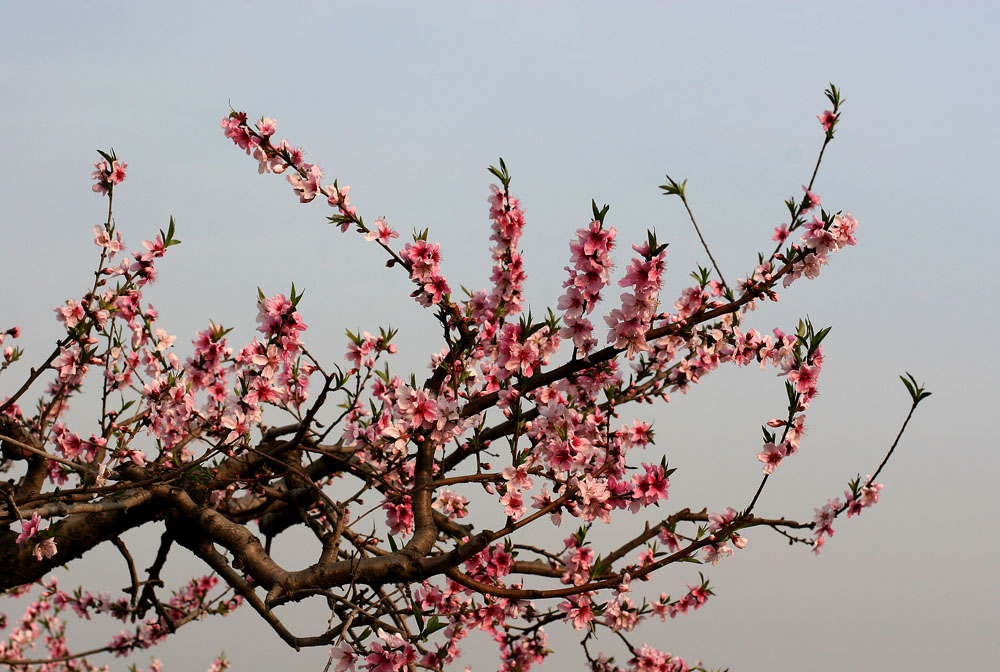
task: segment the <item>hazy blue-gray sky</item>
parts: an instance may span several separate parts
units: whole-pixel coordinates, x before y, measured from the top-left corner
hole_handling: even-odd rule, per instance
[[[608,221],[619,229],[619,268],[648,227],[671,245],[663,300],[673,301],[695,264],[707,261],[678,203],[659,194],[664,174],[687,179],[690,200],[723,271],[734,277],[751,269],[786,211],[782,202],[808,180],[823,135],[815,116],[827,106],[821,92],[832,80],[847,96],[842,122],[815,186],[826,208],[850,210],[860,221],[859,246],[838,254],[815,282],[802,282],[752,317],[756,328],[791,328],[800,315],[833,328],[803,448],[769,483],[757,512],[806,518],[857,474],[873,471],[903,420],[908,398],[896,376],[909,369],[933,391],[883,475],[882,502],[857,519],[843,520],[820,558],[764,532],[751,533],[748,548],[708,571],[718,595],[696,614],[643,628],[636,637],[689,659],[741,671],[987,668],[998,655],[999,544],[991,519],[997,503],[996,356],[988,354],[998,327],[993,259],[1000,241],[995,220],[998,87],[997,7],[988,3],[715,3],[693,7],[670,3],[297,3],[82,3],[4,3],[0,45],[0,121],[5,141],[0,218],[0,327],[20,324],[30,364],[43,357],[60,330],[50,308],[82,293],[96,260],[90,228],[103,219],[104,202],[89,191],[94,149],[113,147],[129,165],[128,179],[116,195],[116,219],[129,245],[151,237],[174,215],[183,245],[171,249],[148,296],[180,344],[212,320],[234,328],[234,343],[252,336],[257,286],[269,294],[304,286],[308,344],[331,361],[342,358],[344,328],[400,327],[399,371],[420,371],[437,344],[433,321],[410,298],[405,276],[385,270],[373,246],[329,227],[323,205],[300,206],[283,179],[264,175],[220,133],[219,120],[232,106],[278,120],[278,130],[351,190],[352,201],[368,220],[383,214],[400,231],[430,228],[451,285],[481,288],[489,276],[486,166],[504,156],[527,214],[524,249],[529,300],[537,315],[560,294],[570,235],[590,219],[590,199],[612,205]],[[752,369],[718,372],[655,414],[658,445],[677,469],[671,506],[744,507],[759,477],[759,424],[782,412],[782,381]],[[325,650],[291,653],[248,609],[230,618],[190,627],[155,652],[172,672],[204,668],[223,648],[237,670],[323,669]],[[100,576],[109,591],[122,587],[121,560],[112,552],[81,562],[62,577],[67,586]],[[580,666],[574,634],[551,627],[554,656],[542,669]],[[678,595],[698,571],[689,565],[658,578],[657,588]],[[113,625],[71,624],[92,646],[109,640]],[[460,659],[479,671],[496,665],[491,642]],[[14,371],[0,379],[0,398],[15,386]],[[324,629],[306,613],[300,635]],[[85,402],[73,417],[86,424]]]

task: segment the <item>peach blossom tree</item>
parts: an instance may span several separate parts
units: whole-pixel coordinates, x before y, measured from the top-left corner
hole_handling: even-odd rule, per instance
[[[466,636],[478,629],[496,641],[502,670],[527,670],[550,655],[545,628],[570,628],[580,636],[580,660],[593,672],[703,670],[634,636],[641,621],[674,618],[699,608],[713,595],[708,578],[678,587],[669,571],[679,563],[716,564],[745,548],[755,528],[765,528],[819,554],[838,516],[859,514],[879,500],[881,470],[899,441],[910,415],[878,467],[803,518],[762,516],[754,508],[768,481],[802,448],[807,411],[817,392],[827,329],[802,321],[763,333],[744,324],[748,312],[777,300],[779,291],[816,277],[837,252],[854,245],[857,221],[848,213],[823,210],[813,182],[840,121],[843,99],[831,84],[828,110],[819,115],[823,144],[803,194],[786,200],[788,217],[734,283],[725,279],[692,215],[683,181],[668,179],[660,188],[685,208],[710,260],[672,302],[660,301],[668,246],[652,232],[632,243],[617,273],[612,260],[619,240],[607,206],[592,205],[569,245],[563,295],[541,318],[524,309],[525,264],[518,245],[526,222],[505,162],[493,168],[489,211],[492,271],[488,288],[457,293],[441,269],[442,250],[424,230],[405,243],[384,217],[366,221],[350,200],[348,187],[326,179],[300,148],[276,137],[276,121],[234,111],[221,122],[226,137],[255,161],[261,174],[283,175],[300,202],[326,201],[330,223],[382,249],[388,266],[441,325],[442,347],[430,355],[426,378],[392,372],[396,329],[348,332],[342,362],[320,361],[305,344],[306,317],[299,292],[258,297],[258,337],[243,345],[230,343],[227,329],[210,322],[183,348],[144,299],[144,289],[157,278],[157,262],[178,243],[174,223],[130,252],[111,214],[128,168],[112,151],[99,153],[93,189],[106,201],[107,218],[92,231],[98,257],[91,286],[54,310],[65,331],[54,349],[24,372],[17,326],[1,331],[0,437],[7,480],[0,485],[0,589],[29,603],[23,617],[1,619],[0,663],[19,670],[99,669],[89,658],[104,652],[122,656],[154,646],[183,626],[239,608],[254,610],[287,646],[328,648],[328,669],[378,671],[455,668]],[[649,423],[629,418],[629,404],[664,402],[724,366],[772,368],[782,378],[788,402],[762,421],[762,437],[745,456],[761,463],[754,497],[718,512],[670,507],[671,469]],[[122,555],[123,594],[109,595],[61,585],[49,573],[107,543]],[[116,620],[102,646],[71,650],[65,633],[72,616]],[[308,600],[326,605],[330,619],[312,632],[293,632],[283,618],[283,605]],[[272,552],[298,525],[316,537],[315,551],[294,568],[280,564]],[[183,585],[166,585],[160,574],[179,546],[193,554],[205,570]],[[142,526],[156,529],[161,541],[149,568],[138,567],[122,536]],[[98,395],[101,414],[89,427],[73,427],[67,403],[82,394]],[[645,522],[639,534],[594,538],[593,529],[637,515]],[[909,375],[903,378],[914,408],[929,394]],[[644,585],[655,573],[671,593],[652,594]],[[229,667],[220,656],[211,669]]]

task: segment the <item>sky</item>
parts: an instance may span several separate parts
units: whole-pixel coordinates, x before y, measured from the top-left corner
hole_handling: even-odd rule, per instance
[[[5,138],[0,216],[0,328],[20,325],[27,363],[42,359],[60,333],[51,308],[83,292],[97,259],[91,229],[103,220],[105,203],[89,189],[95,150],[113,148],[129,165],[127,180],[116,193],[116,220],[129,245],[154,236],[173,216],[182,245],[171,249],[148,296],[180,345],[212,321],[233,328],[232,343],[252,338],[258,286],[268,295],[301,287],[309,347],[332,363],[342,361],[346,329],[400,328],[396,371],[420,374],[440,344],[433,318],[413,302],[406,277],[385,268],[374,247],[327,224],[324,205],[300,205],[282,178],[257,175],[255,164],[223,137],[218,121],[233,108],[278,121],[278,131],[351,190],[352,202],[368,221],[382,215],[400,232],[429,229],[452,287],[483,288],[489,277],[488,166],[504,157],[528,220],[523,240],[528,301],[537,316],[561,294],[570,236],[589,221],[591,199],[611,205],[608,221],[619,230],[618,268],[648,228],[670,245],[662,300],[672,301],[706,257],[678,201],[660,195],[664,175],[688,180],[687,195],[713,253],[727,276],[747,273],[811,173],[823,136],[816,116],[828,106],[822,91],[833,81],[847,98],[836,139],[827,150],[815,187],[827,209],[850,211],[859,221],[858,246],[839,253],[816,281],[801,282],[750,317],[754,327],[791,329],[802,316],[834,329],[824,344],[824,368],[800,453],[780,467],[757,506],[760,514],[804,518],[880,462],[909,407],[899,375],[909,370],[934,393],[920,408],[882,477],[882,501],[859,518],[843,521],[819,558],[764,531],[751,532],[749,547],[707,571],[717,595],[694,615],[643,627],[636,638],[711,667],[751,672],[780,669],[930,669],[979,667],[1000,653],[996,625],[1000,542],[989,524],[1000,460],[995,430],[997,358],[988,353],[998,322],[993,258],[999,242],[993,204],[1000,137],[991,120],[998,105],[996,28],[1000,11],[988,3],[506,3],[57,3],[5,3],[0,45],[0,122]],[[670,507],[744,507],[758,481],[759,424],[782,413],[783,381],[752,368],[719,371],[666,406],[635,412],[656,422],[657,450],[675,466]],[[326,650],[292,652],[249,609],[188,628],[152,652],[171,670],[203,669],[223,649],[237,670],[324,669]],[[62,582],[121,588],[120,560],[112,548],[71,565]],[[573,631],[550,627],[552,656],[543,671],[582,664]],[[655,589],[680,594],[702,568],[688,566],[658,575]],[[83,647],[111,639],[114,623],[73,623]],[[495,651],[487,641],[459,660],[477,670],[495,668]],[[298,618],[304,635],[324,629],[306,609]],[[19,385],[16,368],[0,378],[0,398]],[[71,411],[81,426],[94,420],[83,400]],[[195,570],[180,558],[170,570],[178,582]],[[127,660],[148,665],[143,651]]]

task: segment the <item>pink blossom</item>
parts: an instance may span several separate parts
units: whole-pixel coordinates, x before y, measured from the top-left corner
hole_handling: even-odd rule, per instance
[[[659,541],[665,545],[672,553],[680,549],[680,540],[675,533],[666,527],[661,527],[658,536]]]
[[[714,531],[719,531],[731,523],[738,516],[739,512],[731,507],[727,507],[722,514],[712,513],[708,515],[708,520],[710,524],[710,528]]]
[[[674,308],[678,311],[678,315],[681,319],[685,319],[691,316],[700,309],[704,301],[705,297],[704,293],[700,287],[689,287],[683,291],[681,297],[674,304]]]
[[[595,617],[591,606],[590,593],[585,593],[578,595],[570,596],[567,601],[559,604],[558,609],[566,614],[565,620],[571,623],[574,629],[581,630],[588,627]]]
[[[841,215],[836,215],[830,230],[836,241],[838,250],[848,245],[853,246],[857,244],[857,240],[854,235],[859,222],[848,213]]]
[[[662,466],[642,463],[645,473],[641,476],[637,474],[632,476],[633,488],[631,495],[641,505],[646,506],[668,498],[669,481]]]
[[[879,493],[883,486],[883,484],[873,482],[869,485],[862,486],[857,496],[849,492],[845,493],[847,498],[848,516],[849,518],[855,515],[859,515],[864,508],[868,508],[879,501]],[[872,477],[866,475],[863,483],[868,483]]]
[[[839,498],[829,499],[824,507],[814,509],[814,516],[815,530],[817,537],[828,536],[833,537],[834,531],[832,524],[837,512],[841,507]]]
[[[124,162],[120,162],[116,160],[112,163],[111,170],[108,176],[108,181],[114,184],[120,184],[125,178],[125,169],[127,168],[128,164]]]
[[[238,146],[249,154],[250,140],[249,134],[243,126],[246,121],[246,115],[241,113],[228,117],[224,117],[221,121],[221,126],[226,137],[230,139]]]
[[[378,240],[382,244],[388,246],[391,239],[400,237],[398,233],[387,225],[384,218],[380,217],[375,220],[375,228],[364,235],[364,239],[368,241]]]
[[[37,543],[32,553],[39,562],[44,558],[48,559],[56,555],[57,549],[55,542],[51,537],[44,539]]]
[[[837,120],[837,116],[832,110],[826,110],[821,114],[817,115],[818,118],[824,130],[829,132]]]
[[[273,378],[281,365],[282,359],[279,354],[276,345],[273,344],[265,347],[263,344],[257,344],[257,352],[251,356],[251,360],[254,365],[262,367],[259,375],[264,379],[269,380]]]
[[[276,122],[273,118],[266,117],[257,122],[257,130],[260,135],[268,138],[276,132]]]
[[[164,352],[167,348],[171,347],[176,339],[176,336],[170,335],[162,328],[158,328],[155,330],[156,344],[156,351],[160,352]]]
[[[108,258],[113,258],[114,254],[123,250],[124,248],[122,237],[120,232],[116,232],[114,240],[111,238],[108,231],[101,225],[94,225],[94,241],[95,245],[108,249],[111,254]]]
[[[791,426],[789,427],[785,436],[785,442],[787,445],[787,457],[798,451],[801,439],[805,432],[804,424],[805,420],[805,415],[801,414],[795,417]]]
[[[320,183],[322,179],[322,170],[318,165],[305,163],[297,168],[304,173],[304,177],[297,172],[290,172],[286,178],[299,198],[301,203],[306,203],[312,201],[321,190]]]
[[[731,556],[734,551],[723,543],[714,543],[705,547],[705,551],[704,562],[710,563],[714,565],[718,563],[723,557]]]
[[[57,318],[61,321],[65,323],[67,328],[72,329],[76,327],[85,316],[83,308],[77,301],[71,299],[66,301],[66,305],[52,309],[57,313]]]
[[[543,484],[541,493],[537,495],[532,495],[532,508],[543,509],[553,502],[552,497],[547,488],[547,484]],[[551,512],[551,520],[553,524],[557,526],[561,525],[562,518],[561,509],[558,507]]]
[[[528,475],[528,470],[527,466],[522,464],[516,468],[511,466],[506,467],[501,473],[502,478],[507,481],[507,485],[508,489],[520,490],[525,489],[529,490],[533,488],[533,483],[531,479]]]
[[[413,428],[430,427],[434,425],[439,416],[439,411],[433,398],[423,389],[415,390],[407,386],[400,393],[397,398],[397,406],[403,417]]]
[[[467,510],[468,499],[446,488],[438,492],[438,496],[433,505],[434,508],[446,515],[449,519],[462,518],[468,515],[468,508]]]
[[[788,380],[794,383],[796,392],[800,394],[810,394],[814,392],[817,383],[820,370],[818,366],[811,366],[803,362],[799,367],[791,369],[787,374]]]
[[[350,186],[346,185],[342,187],[331,185],[324,188],[323,193],[327,196],[329,206],[345,209],[350,208],[350,201],[349,196]],[[342,228],[343,232],[347,228]]]
[[[414,523],[414,516],[412,508],[411,499],[409,495],[404,495],[402,501],[398,503],[386,502],[382,508],[386,511],[387,519],[387,523],[390,528],[390,534],[396,535],[401,534],[407,535],[413,533]]]
[[[879,493],[883,486],[881,483],[871,482],[871,484],[862,488],[861,491],[861,498],[862,506],[867,508],[879,501]],[[870,476],[866,476],[865,479],[866,482],[870,480]]]
[[[33,537],[37,533],[40,522],[40,518],[38,512],[36,511],[29,520],[21,520],[22,531],[16,539],[16,543],[19,543]]]
[[[783,244],[789,235],[789,231],[786,224],[781,224],[780,226],[775,228],[773,235],[772,234],[771,239],[779,243],[779,244]]]
[[[762,451],[757,454],[757,459],[764,463],[763,470],[763,474],[771,474],[777,466],[779,466],[783,458],[787,456],[787,449],[784,443],[777,445],[773,443],[765,443]]]
[[[804,206],[803,212],[807,212],[820,205],[821,201],[820,196],[810,192],[807,186],[803,185],[802,188],[805,193],[804,198]]]
[[[221,657],[216,658],[206,672],[223,672],[226,670],[230,669],[231,665],[225,658],[224,656],[219,656]],[[150,672],[153,672],[152,668]]]
[[[607,603],[604,614],[604,622],[613,632],[624,631],[632,631],[638,623],[639,619],[636,613],[634,602],[628,597],[620,593],[616,598]]]
[[[634,358],[636,354],[650,350],[646,341],[644,323],[637,317],[628,319],[622,310],[616,308],[604,319],[610,328],[606,342],[613,344],[615,348],[626,350],[626,356],[630,359]]]
[[[578,491],[581,499],[580,516],[584,521],[590,521],[597,518],[606,523],[610,522],[610,507],[607,502],[610,495],[606,483],[594,478],[590,473],[577,480]]]
[[[351,645],[343,643],[332,648],[330,652],[330,657],[334,664],[333,668],[334,672],[355,672],[358,656]]]
[[[510,488],[500,499],[500,503],[505,506],[504,514],[515,520],[520,519],[526,511],[523,500],[523,496],[520,490]]]
[[[81,381],[86,373],[88,367],[80,362],[81,351],[79,346],[74,345],[70,349],[60,346],[60,355],[53,361],[52,365],[59,373],[59,381],[68,385],[75,385]]]

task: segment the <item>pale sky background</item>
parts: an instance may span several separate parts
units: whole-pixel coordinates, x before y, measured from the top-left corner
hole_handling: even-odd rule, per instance
[[[97,259],[90,229],[104,217],[105,202],[89,190],[94,149],[113,147],[130,168],[116,196],[116,221],[132,247],[175,218],[182,245],[171,249],[148,296],[186,357],[190,337],[212,319],[231,328],[236,346],[253,336],[257,286],[270,294],[303,287],[307,344],[330,361],[341,361],[345,328],[400,327],[397,372],[421,374],[440,330],[412,300],[404,274],[385,270],[374,246],[327,225],[325,204],[299,205],[283,178],[257,175],[255,164],[222,136],[218,120],[233,107],[278,120],[278,130],[351,190],[352,201],[368,221],[382,214],[402,233],[429,227],[451,286],[485,287],[489,271],[486,167],[503,155],[526,212],[527,297],[537,316],[560,295],[571,233],[590,220],[590,198],[612,205],[607,221],[619,229],[619,269],[648,227],[671,244],[663,300],[672,302],[705,257],[677,200],[659,195],[664,173],[688,180],[688,196],[719,262],[730,279],[750,270],[810,173],[823,136],[815,116],[828,106],[822,92],[831,80],[845,92],[843,119],[815,186],[826,208],[850,210],[860,220],[859,245],[836,255],[817,281],[799,283],[751,318],[753,327],[790,329],[806,313],[818,326],[831,325],[819,395],[809,411],[802,451],[781,466],[757,505],[758,514],[803,518],[878,464],[904,418],[909,398],[896,376],[910,370],[932,390],[883,475],[882,502],[856,519],[842,519],[820,558],[763,530],[750,533],[748,549],[706,571],[718,595],[694,615],[644,626],[634,637],[686,658],[738,671],[987,669],[999,654],[1000,546],[992,519],[997,503],[996,359],[996,209],[999,10],[989,3],[630,3],[296,3],[77,3],[4,3],[0,37],[0,123],[5,141],[0,218],[0,327],[20,325],[26,365],[0,378],[1,398],[60,335],[51,307],[82,294]],[[759,479],[759,424],[783,412],[783,381],[759,370],[726,368],[654,413],[657,447],[676,468],[668,508],[746,506]],[[249,610],[186,628],[165,645],[127,658],[145,667],[153,654],[172,672],[204,669],[222,649],[238,670],[323,670],[326,649],[293,653]],[[121,559],[112,548],[61,573],[64,589],[83,583],[117,591],[125,583]],[[548,629],[554,654],[541,670],[580,669],[579,634],[557,625]],[[103,644],[118,630],[115,622],[70,621],[78,649]],[[689,565],[657,574],[655,590],[680,595],[699,568]],[[495,645],[471,639],[460,663],[495,670]],[[148,566],[156,536],[131,537],[139,568]],[[320,633],[326,625],[305,611],[296,634]],[[183,552],[176,552],[170,575],[179,581],[191,574]],[[72,417],[82,433],[91,420],[80,401]],[[624,659],[613,636],[600,641]]]

